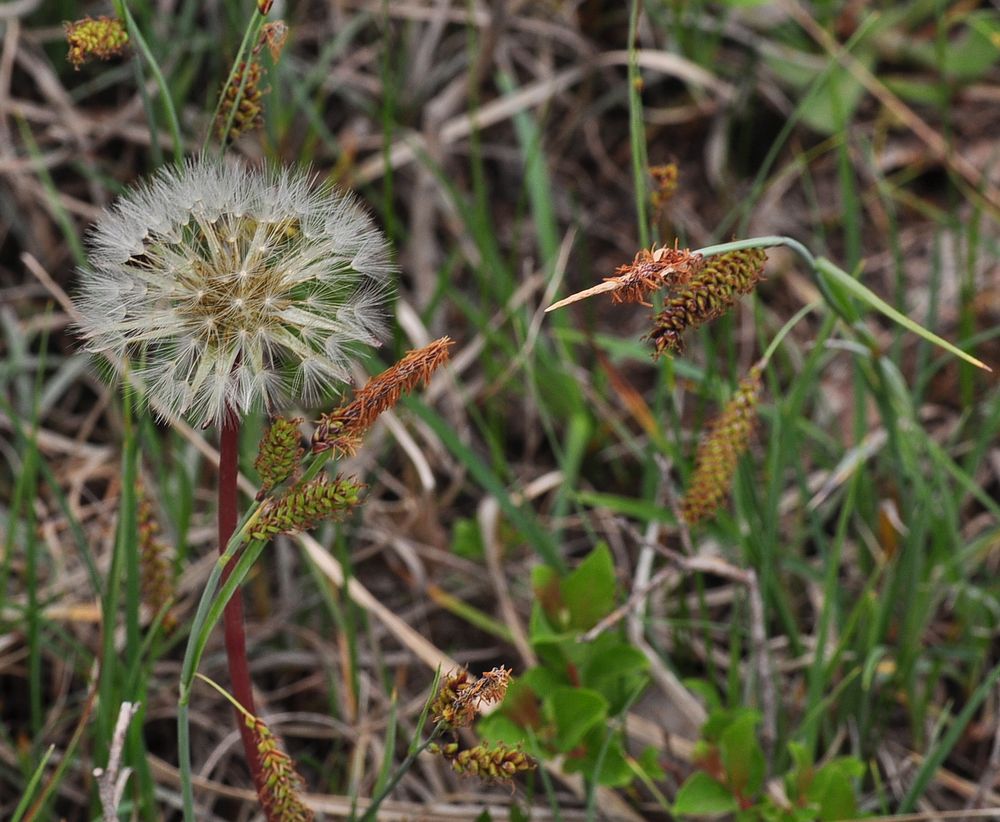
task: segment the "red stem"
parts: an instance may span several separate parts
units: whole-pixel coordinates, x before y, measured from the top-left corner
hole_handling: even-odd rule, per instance
[[[218,499],[218,534],[220,555],[224,552],[238,522],[238,493],[237,489],[239,421],[235,414],[230,413],[222,424],[220,435],[220,457]],[[233,697],[249,712],[256,715],[247,655],[241,590],[237,588],[225,608],[223,616],[225,643]],[[242,714],[234,708],[236,722],[240,732],[249,769],[259,796],[264,804],[266,790],[255,739]],[[237,561],[235,556],[225,567],[222,577],[223,584]]]

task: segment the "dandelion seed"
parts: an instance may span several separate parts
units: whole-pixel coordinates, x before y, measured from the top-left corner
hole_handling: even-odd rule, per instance
[[[159,411],[183,415],[206,425],[223,421],[230,412],[242,415],[254,407],[276,408],[293,399],[314,400],[333,384],[350,380],[349,364],[359,345],[376,344],[383,327],[391,271],[386,240],[351,197],[314,184],[306,173],[293,170],[253,170],[197,158],[181,166],[167,168],[125,194],[99,220],[89,236],[89,259],[76,300],[81,315],[80,330],[91,352],[107,355],[118,370],[128,369],[140,380]]]

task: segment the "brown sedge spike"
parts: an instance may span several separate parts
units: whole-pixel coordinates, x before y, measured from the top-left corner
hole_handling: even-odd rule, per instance
[[[497,781],[509,781],[518,773],[534,769],[537,765],[529,756],[519,749],[510,747],[503,743],[490,744],[485,742],[470,749],[458,750],[452,753],[446,750],[442,754],[450,760],[452,767],[458,774],[476,776],[484,780]]]
[[[303,422],[300,417],[289,420],[279,416],[275,418],[265,433],[260,443],[257,457],[254,464],[260,478],[260,489],[255,498],[260,501],[276,486],[295,473],[305,450],[300,445],[299,425]]]
[[[350,455],[355,452],[366,432],[381,414],[395,406],[402,394],[410,391],[420,383],[427,383],[432,373],[448,360],[452,341],[447,335],[419,349],[410,351],[398,362],[380,374],[372,378],[356,392],[352,401],[321,417],[312,438],[313,453],[335,450],[341,455]]]
[[[654,219],[658,220],[665,207],[673,197],[678,187],[679,170],[675,162],[658,165],[650,166],[649,171],[653,183],[653,187],[650,197],[650,203],[653,209]]]
[[[311,822],[314,818],[313,812],[303,804],[299,794],[305,784],[303,779],[296,769],[294,761],[281,750],[276,739],[264,721],[250,714],[244,714],[246,724],[254,737],[260,765],[265,778],[258,795],[268,820],[287,822]]]
[[[756,364],[741,382],[719,416],[710,423],[697,448],[695,469],[688,487],[681,501],[681,514],[685,522],[693,524],[714,514],[729,492],[739,459],[747,449],[756,417],[756,410],[761,388],[761,364]]]
[[[709,258],[701,270],[686,284],[665,301],[663,309],[654,317],[654,329],[645,337],[653,341],[655,348],[655,357],[670,352],[682,353],[684,346],[683,335],[687,330],[698,327],[725,314],[736,301],[737,296],[750,293],[761,279],[766,253],[760,247],[729,252]]]
[[[451,729],[467,727],[471,725],[481,704],[494,704],[502,701],[506,693],[510,680],[510,670],[500,666],[482,674],[478,680],[471,682],[467,670],[463,669],[450,674],[441,686],[430,709],[430,715],[434,723],[443,722]]]
[[[692,279],[702,267],[703,258],[687,249],[681,249],[676,246],[672,248],[668,247],[641,249],[636,255],[631,264],[620,266],[611,278],[607,278],[605,282],[614,282],[619,285],[611,294],[613,303],[625,303],[636,302],[645,304],[649,294],[662,288],[675,288],[684,285]]]
[[[267,90],[260,87],[264,71],[255,53],[249,61],[241,62],[233,74],[231,82],[225,87],[216,125],[219,138],[230,142],[262,125],[263,121],[263,108],[262,99]],[[230,120],[231,115],[232,119],[228,134],[222,134]]]
[[[87,17],[73,22],[64,22],[65,35],[69,49],[67,58],[77,69],[91,58],[106,60],[122,54],[129,39],[125,26],[118,18],[103,16],[96,18]]]
[[[144,488],[140,485],[138,496],[137,518],[140,571],[140,589],[143,602],[148,606],[154,616],[174,597],[174,590],[171,564],[167,556],[167,546],[159,537],[161,530],[155,516],[153,506],[146,494]],[[177,624],[176,618],[170,610],[164,616],[162,622],[164,630],[168,633],[172,632]]]
[[[666,247],[641,249],[630,264],[619,266],[612,275],[599,284],[575,293],[552,304],[544,310],[548,313],[603,293],[611,293],[613,302],[643,302],[650,293],[664,287],[678,287],[690,281],[701,269],[703,258],[699,253],[677,247],[676,242],[674,248]]]
[[[340,518],[357,504],[364,486],[352,479],[336,478],[332,480],[325,476],[293,485],[279,498],[267,500],[259,510],[258,516],[250,530],[251,537],[255,539],[268,539],[279,534],[289,534],[308,530],[321,521]]]

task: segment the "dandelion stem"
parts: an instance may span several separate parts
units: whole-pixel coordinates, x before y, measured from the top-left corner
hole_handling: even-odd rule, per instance
[[[221,426],[220,437],[220,459],[218,497],[218,534],[220,555],[225,555],[227,546],[236,529],[238,518],[238,491],[237,487],[239,419],[235,413],[228,413]],[[256,714],[248,663],[241,591],[237,588],[225,607],[223,616],[225,644],[233,696],[250,714]],[[265,787],[254,737],[239,711],[235,711],[236,720],[241,736],[247,761],[258,795],[265,796]],[[238,559],[232,556],[223,571],[222,580],[224,585]]]

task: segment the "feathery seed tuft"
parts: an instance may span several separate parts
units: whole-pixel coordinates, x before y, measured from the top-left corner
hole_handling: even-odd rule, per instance
[[[123,195],[98,221],[89,236],[89,258],[75,302],[82,316],[79,325],[89,351],[106,355],[119,372],[129,369],[142,383],[159,411],[184,415],[204,424],[219,423],[230,411],[242,414],[254,407],[275,408],[296,397],[311,402],[334,383],[350,381],[349,363],[358,346],[376,344],[383,325],[392,269],[386,240],[351,196],[314,184],[308,174],[297,170],[253,169],[202,159],[164,169]]]

